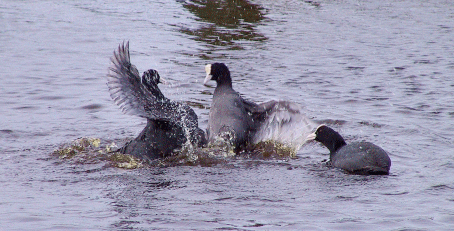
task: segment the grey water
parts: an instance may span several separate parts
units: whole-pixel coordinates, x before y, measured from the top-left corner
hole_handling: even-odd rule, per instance
[[[453,230],[454,224],[454,2],[441,0],[363,1],[348,0],[342,1],[260,0],[180,1],[29,1],[1,0],[0,6],[0,230]],[[206,128],[213,87],[202,86],[205,63],[224,62],[230,68],[235,89],[248,99],[258,102],[280,99],[289,100],[304,105],[308,115],[316,121],[332,121],[332,126],[344,136],[347,142],[366,140],[377,144],[390,153],[392,163],[390,176],[355,176],[325,166],[328,150],[315,142],[302,146],[295,158],[231,158],[226,165],[200,166],[148,167],[129,170],[97,164],[71,163],[50,156],[55,149],[80,137],[93,137],[113,141],[134,138],[147,123],[141,118],[123,114],[110,98],[105,79],[114,49],[124,41],[130,41],[131,59],[140,72],[153,68],[172,84],[159,86],[167,98],[188,102],[198,114],[200,127]]]

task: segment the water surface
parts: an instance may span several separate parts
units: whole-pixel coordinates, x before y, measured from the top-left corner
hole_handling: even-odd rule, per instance
[[[5,1],[0,2],[0,54],[3,59],[0,82],[0,225],[4,230],[179,230],[183,229],[204,230],[222,229],[243,230],[451,230],[454,225],[454,149],[453,140],[454,102],[452,94],[454,87],[454,4],[449,1],[272,1],[124,1],[108,3],[96,1]],[[248,158],[233,158],[227,162],[209,167],[197,166],[151,167],[128,170],[106,166],[103,162],[83,164],[57,159],[50,154],[58,147],[80,137],[97,137],[103,140],[120,142],[136,136],[146,124],[143,119],[123,114],[110,98],[105,78],[113,50],[124,40],[130,40],[132,61],[141,72],[153,67],[173,84],[160,87],[168,98],[189,102],[198,114],[201,128],[206,128],[213,88],[202,86],[205,63],[224,62],[230,67],[235,87],[245,98],[260,102],[279,99],[291,100],[305,105],[308,115],[317,120],[338,121],[333,125],[349,142],[364,140],[373,142],[388,151],[393,162],[390,176],[353,176],[325,166],[329,151],[315,142],[303,146],[295,158],[260,159]]]

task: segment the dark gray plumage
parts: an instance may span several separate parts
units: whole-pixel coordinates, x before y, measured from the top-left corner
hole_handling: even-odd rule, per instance
[[[207,74],[204,84],[211,80],[216,81],[217,85],[213,95],[213,99],[210,111],[207,132],[209,142],[213,142],[220,138],[232,142],[237,152],[251,144],[255,144],[264,141],[270,140],[280,142],[297,149],[306,141],[306,137],[315,127],[315,123],[306,117],[302,111],[302,107],[295,103],[284,101],[272,101],[260,104],[248,101],[242,98],[232,87],[232,81],[229,70],[225,64],[221,63],[207,64],[205,70]]]
[[[369,142],[354,142],[347,145],[341,135],[326,125],[320,125],[314,133],[308,136],[308,139],[313,139],[322,143],[330,150],[330,162],[333,167],[339,168],[354,174],[369,175],[388,175],[391,165],[391,161],[386,151],[376,145]]]
[[[116,104],[120,106],[125,113],[137,115],[147,119],[147,125],[137,138],[126,144],[121,150],[124,153],[130,154],[143,159],[150,160],[170,155],[176,150],[181,149],[184,145],[203,146],[206,142],[205,133],[198,126],[198,119],[196,114],[188,105],[169,100],[163,95],[158,86],[161,81],[160,77],[157,71],[151,69],[146,71],[141,78],[137,69],[130,61],[129,47],[129,43],[119,45],[118,49],[111,58],[112,64],[107,75],[109,91],[112,98]]]
[[[208,77],[204,80],[204,85],[210,80],[216,80],[217,85],[213,95],[213,100],[211,106],[207,131],[208,139],[209,142],[213,142],[220,138],[231,141],[237,151],[245,147],[252,138],[251,132],[255,130],[255,126],[252,116],[247,112],[251,112],[251,108],[258,106],[256,104],[244,100],[232,87],[232,82],[228,68],[223,63],[215,63],[206,67]]]

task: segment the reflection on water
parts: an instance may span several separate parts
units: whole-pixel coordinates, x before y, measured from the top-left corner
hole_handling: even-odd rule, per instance
[[[263,9],[259,5],[253,4],[245,0],[217,0],[213,1],[201,0],[192,0],[184,3],[183,7],[196,16],[198,21],[203,22],[195,29],[183,26],[180,27],[180,32],[189,35],[197,41],[201,41],[207,44],[207,55],[219,49],[234,50],[240,50],[244,49],[239,41],[263,41],[267,39],[263,34],[256,32],[255,28],[257,24],[264,19]]]

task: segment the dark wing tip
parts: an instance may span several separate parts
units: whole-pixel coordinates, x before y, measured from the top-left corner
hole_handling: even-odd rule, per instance
[[[152,99],[149,93],[146,92],[141,85],[141,80],[137,68],[130,63],[129,41],[125,42],[123,41],[113,53],[113,55],[110,59],[112,63],[108,70],[107,79],[107,83],[111,97],[118,106],[127,114],[131,114],[146,117],[146,113],[144,107],[147,101]]]
[[[118,46],[111,58],[112,65],[108,68],[107,83],[111,97],[118,106],[127,114],[137,115],[148,119],[170,121],[179,121],[186,113],[178,111],[181,110],[180,104],[170,101],[163,95],[158,86],[159,79],[159,75],[157,71],[152,69],[146,71],[141,78],[137,69],[130,61],[129,42],[124,42]]]

